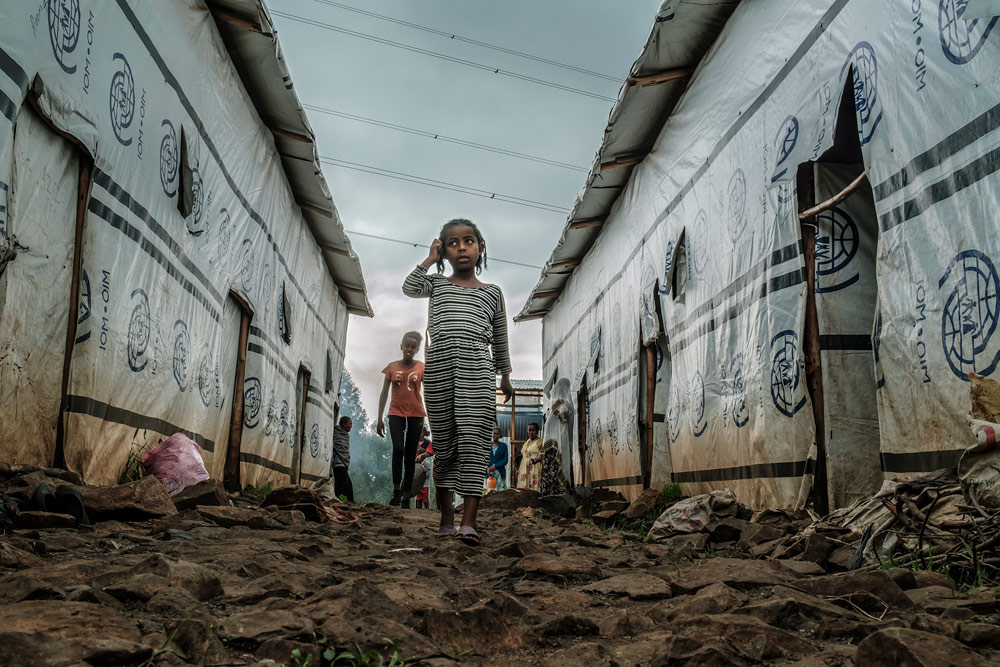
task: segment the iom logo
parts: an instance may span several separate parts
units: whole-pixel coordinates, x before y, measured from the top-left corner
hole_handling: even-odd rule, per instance
[[[81,19],[79,0],[48,0],[47,10],[48,26],[51,47],[55,58],[62,69],[69,74],[75,73],[77,66],[66,63],[66,57],[74,52],[79,42],[80,35]]]
[[[957,377],[968,382],[969,373],[987,376],[993,373],[1000,359],[1000,349],[991,357],[986,350],[997,327],[1000,298],[1000,280],[993,262],[982,252],[970,249],[959,253],[951,262],[939,282],[939,289],[949,282],[954,287],[944,306],[942,314],[942,347],[949,365]]]
[[[938,19],[941,45],[946,59],[955,64],[964,64],[970,62],[977,54],[984,44],[1000,18],[966,20],[963,18],[968,4],[968,0],[939,0]]]
[[[179,150],[177,136],[172,123],[165,118],[161,123],[161,127],[166,129],[160,145],[160,162],[159,169],[162,188],[167,197],[174,197],[177,190],[176,184],[179,166]]]
[[[700,371],[696,371],[691,383],[691,405],[692,409],[691,420],[691,430],[694,437],[700,437],[704,432],[707,426],[705,418],[705,388],[703,376]]]
[[[141,372],[148,364],[147,350],[150,337],[150,312],[148,298],[145,292],[141,288],[137,288],[131,292],[131,297],[135,304],[130,318],[127,336],[127,358],[130,369],[134,372]]]
[[[679,393],[676,387],[671,389],[668,407],[667,420],[668,418],[668,430],[671,442],[676,442],[680,435],[682,407]]]
[[[199,393],[202,401],[205,407],[209,406],[211,402],[214,385],[214,371],[211,353],[207,344],[203,348],[199,369],[198,379]]]
[[[113,56],[113,62],[118,62],[118,68],[113,75],[109,95],[109,109],[112,128],[118,141],[124,146],[129,146],[132,142],[131,136],[126,137],[125,134],[132,124],[135,114],[135,92],[133,74],[130,66],[124,55],[116,52]]]
[[[602,458],[604,457],[604,435],[600,419],[599,418],[595,421],[594,434],[594,443],[597,455]]]
[[[201,225],[204,211],[204,190],[203,181],[198,168],[192,168],[191,172],[192,198],[192,207],[190,216],[188,219],[188,229],[192,235],[197,237],[202,235],[205,231],[205,227]]]
[[[701,275],[706,267],[708,250],[707,233],[708,227],[707,214],[705,210],[701,209],[698,213],[692,227],[692,232],[690,235],[686,234],[691,260],[691,266],[695,275]]]
[[[249,293],[251,288],[253,277],[254,265],[253,246],[252,241],[248,239],[244,239],[242,243],[242,253],[240,263],[240,274],[243,286],[246,292]]]
[[[772,400],[775,406],[782,414],[791,417],[805,404],[805,396],[798,397],[800,381],[800,373],[797,347],[798,343],[798,336],[794,331],[786,330],[777,334],[772,338],[771,345],[772,362],[771,366],[770,389]]]
[[[312,458],[317,458],[319,454],[319,441],[318,424],[314,423],[311,428],[309,438],[309,448]]]
[[[75,340],[75,344],[80,344],[90,339],[91,333],[89,326],[83,327],[84,323],[90,319],[92,310],[92,306],[91,285],[88,274],[85,268],[81,267],[80,282],[80,291],[78,305],[77,336]]]
[[[619,427],[616,412],[612,412],[608,427],[608,436],[611,454],[615,457],[621,450],[621,445],[619,439]]]
[[[175,336],[173,348],[173,358],[172,362],[173,376],[181,392],[185,392],[187,388],[190,351],[190,337],[187,324],[183,320],[177,319],[174,325]]]
[[[783,122],[777,133],[773,143],[776,156],[775,170],[771,180],[772,185],[778,182],[777,191],[777,197],[779,204],[786,204],[792,201],[794,197],[794,186],[787,177],[791,164],[789,160],[796,145],[800,134],[800,125],[798,120],[794,115],[790,115]]]
[[[747,190],[746,178],[742,169],[737,168],[731,177],[728,189],[728,219],[727,224],[731,240],[735,243],[742,234],[747,222],[746,202]]]
[[[851,263],[857,253],[859,246],[859,234],[856,222],[844,211],[836,206],[817,215],[816,242],[815,258],[817,277],[816,291],[820,293],[837,291],[855,284],[861,277],[856,271],[853,276],[845,277],[841,274]],[[835,276],[832,280],[820,285],[820,276]]]
[[[283,443],[285,439],[289,422],[289,405],[287,401],[283,399],[278,419],[278,434],[279,442]]]
[[[860,146],[864,146],[871,141],[873,135],[883,116],[882,106],[878,96],[878,71],[877,60],[872,46],[866,42],[860,42],[852,50],[841,72],[842,76],[849,66],[853,81],[854,102],[857,117]]]
[[[221,208],[219,212],[220,218],[218,233],[217,244],[218,257],[220,264],[226,259],[231,241],[232,229],[230,215],[227,208]]]
[[[742,428],[749,422],[749,412],[746,400],[746,382],[744,374],[744,359],[742,354],[737,354],[731,362],[729,370],[730,376],[731,401],[730,410],[733,421],[737,427]]]
[[[262,401],[262,390],[260,380],[256,377],[249,377],[245,379],[244,390],[244,424],[249,428],[256,428],[259,423]]]

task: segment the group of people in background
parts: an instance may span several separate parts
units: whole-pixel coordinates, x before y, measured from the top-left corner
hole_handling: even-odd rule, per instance
[[[556,441],[543,442],[539,435],[539,425],[533,421],[527,427],[527,438],[518,451],[512,454],[508,443],[503,440],[499,427],[493,430],[489,465],[487,469],[487,488],[502,491],[508,487],[507,470],[512,461],[516,468],[511,470],[512,486],[518,489],[535,491],[543,495],[553,495],[565,493],[568,489],[561,468],[562,462]]]

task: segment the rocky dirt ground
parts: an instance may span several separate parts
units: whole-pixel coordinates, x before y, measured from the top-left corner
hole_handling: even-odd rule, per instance
[[[277,490],[260,507],[259,496],[228,497],[211,483],[173,502],[154,478],[111,489],[80,488],[94,525],[69,528],[69,517],[28,512],[0,543],[0,665],[295,665],[364,664],[493,665],[746,665],[762,663],[808,665],[1000,665],[1000,589],[987,586],[958,591],[944,574],[927,570],[867,568],[833,575],[806,559],[754,559],[712,549],[696,534],[653,545],[586,519],[553,518],[513,491],[484,502],[481,518],[483,544],[476,549],[436,535],[436,512],[384,507],[333,505],[331,512],[307,503],[308,494]],[[27,498],[38,483],[67,484],[57,471],[8,470],[0,490]]]

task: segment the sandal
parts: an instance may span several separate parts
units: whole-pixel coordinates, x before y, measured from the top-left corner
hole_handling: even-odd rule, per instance
[[[447,537],[456,535],[456,529],[454,525],[449,526],[442,526],[438,528],[437,535],[439,537]]]
[[[468,546],[478,546],[482,543],[480,537],[474,528],[467,526],[462,526],[455,535],[459,541]]]

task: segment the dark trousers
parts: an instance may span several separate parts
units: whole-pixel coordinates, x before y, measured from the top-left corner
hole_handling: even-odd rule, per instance
[[[422,417],[404,417],[391,415],[388,417],[390,434],[393,446],[392,467],[393,485],[399,487],[404,497],[410,497],[410,493],[413,482],[417,446],[420,438],[424,421]]]
[[[354,503],[353,485],[347,467],[335,467],[332,469],[334,480],[334,490],[337,497],[344,496],[348,502]]]

